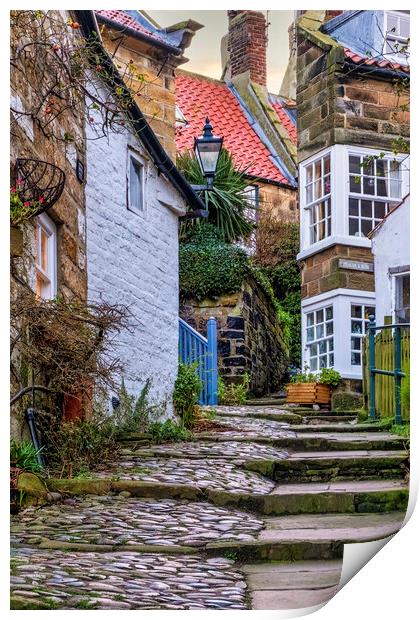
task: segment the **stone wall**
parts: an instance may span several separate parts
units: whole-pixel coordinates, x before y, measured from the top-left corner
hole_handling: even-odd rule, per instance
[[[299,211],[297,203],[297,193],[296,189],[283,187],[272,184],[261,184],[259,186],[259,207],[262,212],[269,213],[274,217],[284,221],[299,222]]]
[[[340,266],[340,259],[373,265],[373,259],[371,249],[369,248],[335,245],[303,260],[301,266],[302,285],[301,290],[303,299],[317,295],[338,288],[344,288],[369,291],[375,291],[374,272],[367,270],[363,271],[347,269]]]
[[[298,142],[299,162],[332,144],[353,144],[393,151],[395,140],[402,136],[407,139],[409,135],[409,112],[401,109],[408,101],[408,95],[404,93],[396,94],[392,79],[385,80],[372,75],[362,76],[353,71],[343,69],[344,56],[341,49],[334,48],[329,52],[318,46],[303,35],[298,28],[297,67],[298,76],[297,93]]]
[[[270,299],[262,288],[252,277],[243,282],[241,290],[237,293],[223,296],[217,299],[206,299],[200,302],[193,300],[185,300],[180,307],[180,316],[202,334],[206,336],[206,324],[209,317],[213,316],[217,319],[218,335],[218,357],[219,375],[228,383],[238,383],[246,372],[250,375],[251,382],[250,389],[257,396],[280,390],[288,361],[287,352],[283,337],[282,328],[277,319],[275,309]]]

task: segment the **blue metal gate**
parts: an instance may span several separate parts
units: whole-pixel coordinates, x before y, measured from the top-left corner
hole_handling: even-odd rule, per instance
[[[206,405],[217,405],[217,331],[216,319],[212,317],[207,321],[207,339],[182,319],[179,317],[179,356],[182,363],[190,364],[194,363],[198,364],[197,371],[201,381],[202,387],[199,399],[199,404]]]

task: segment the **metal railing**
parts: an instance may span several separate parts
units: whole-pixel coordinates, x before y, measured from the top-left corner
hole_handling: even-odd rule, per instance
[[[410,323],[389,324],[385,325],[377,326],[375,322],[375,317],[370,314],[368,326],[368,365],[369,387],[369,419],[373,420],[377,418],[376,405],[376,376],[379,375],[394,377],[395,420],[396,425],[402,424],[401,393],[401,381],[405,374],[402,370],[401,365],[401,332],[402,328],[410,328]],[[393,343],[394,349],[393,366],[393,370],[376,368],[376,346],[375,333],[379,330],[385,329],[393,329]]]
[[[179,317],[179,353],[180,361],[185,364],[197,364],[197,370],[202,386],[199,398],[199,404],[206,405],[218,405],[217,392],[218,375],[217,366],[217,326],[215,318],[210,317],[207,322],[207,339],[182,319]]]

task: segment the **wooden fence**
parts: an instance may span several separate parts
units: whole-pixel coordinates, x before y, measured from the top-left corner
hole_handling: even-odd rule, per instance
[[[395,413],[395,399],[394,376],[376,375],[375,380],[375,407],[381,418],[394,417]],[[376,368],[390,371],[394,371],[394,337],[392,329],[382,329],[375,337],[375,348]],[[368,410],[369,395],[369,339],[367,336],[363,339],[362,352],[363,384],[364,405],[366,410]],[[407,372],[409,367],[410,353],[410,332],[409,328],[401,328],[401,367],[403,372]],[[403,418],[409,417],[409,412],[402,409]],[[401,382],[404,386],[404,377]]]

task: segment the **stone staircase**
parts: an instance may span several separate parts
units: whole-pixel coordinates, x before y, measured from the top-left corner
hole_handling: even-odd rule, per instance
[[[13,568],[12,573],[12,607],[16,609],[85,608],[108,609],[279,609],[302,608],[323,603],[336,593],[340,579],[344,544],[374,540],[390,536],[401,528],[408,499],[406,478],[408,458],[407,443],[378,424],[357,424],[355,414],[328,414],[266,402],[240,407],[218,407],[216,420],[221,427],[216,431],[196,434],[190,442],[152,445],[146,435],[132,435],[123,440],[120,460],[98,471],[93,480],[49,480],[49,489],[67,499],[61,503],[25,512],[12,519]]]

